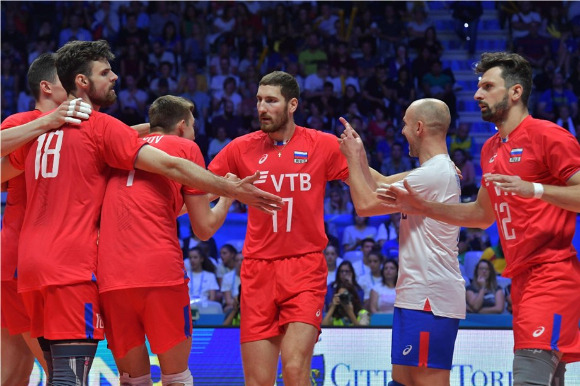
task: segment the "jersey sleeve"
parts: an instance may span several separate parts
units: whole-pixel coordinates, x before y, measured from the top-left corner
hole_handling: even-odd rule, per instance
[[[191,142],[185,150],[184,148],[184,158],[189,160],[193,162],[199,166],[205,169],[206,168],[205,163],[203,156],[199,147],[195,142]],[[188,186],[182,186],[182,194],[200,195],[205,194],[205,192]]]
[[[134,130],[122,122],[112,117],[105,114],[99,114],[98,119],[94,123],[96,130],[95,135],[102,155],[105,161],[109,166],[125,170],[130,170],[134,168],[134,164],[138,153],[142,146],[146,145],[146,142],[138,138],[138,133]]]
[[[321,137],[324,142],[323,147],[326,151],[328,155],[327,162],[327,181],[336,180],[346,180],[349,175],[347,162],[345,156],[340,152],[338,138],[328,134]]]
[[[237,147],[238,141],[234,140],[224,147],[214,158],[210,163],[208,167],[210,171],[219,176],[225,176],[228,172],[239,176],[239,174],[236,163],[235,159],[237,151]]]
[[[553,133],[545,136],[546,152],[545,150],[546,157],[545,161],[549,170],[551,170],[554,177],[561,181],[564,184],[575,174],[580,171],[580,144],[574,136],[565,130],[558,128],[557,136]]]
[[[27,144],[19,148],[8,155],[10,163],[18,170],[25,170],[25,161],[28,153],[31,147],[34,142],[32,141]]]

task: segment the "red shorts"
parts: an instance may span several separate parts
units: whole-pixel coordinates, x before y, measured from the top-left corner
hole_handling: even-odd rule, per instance
[[[187,283],[174,286],[143,288],[134,288],[108,291],[101,294],[101,302],[105,318],[105,331],[109,348],[116,358],[122,358],[133,348],[144,344],[146,334],[152,352],[156,354],[163,353],[192,335],[192,327],[190,306]]]
[[[563,353],[562,361],[567,362],[580,361],[580,332],[579,328],[580,316],[580,262],[574,258],[554,263],[549,263],[537,265],[512,278],[513,325],[515,349],[532,349],[555,350]]]
[[[75,339],[91,339],[102,340],[104,336],[104,325],[100,309],[98,292],[96,283],[91,281],[60,286],[48,286],[40,290],[30,291],[22,293],[23,300],[31,319],[31,337],[42,337],[52,340]]]
[[[319,331],[322,320],[322,312],[326,293],[327,267],[326,262],[322,253],[310,253],[301,256],[274,260],[268,260],[245,258],[242,263],[241,274],[241,322],[240,335],[242,343],[266,339],[282,334],[286,325],[291,322],[302,322],[315,326]]]
[[[31,325],[30,319],[27,312],[21,295],[17,291],[17,280],[7,280],[1,282],[1,303],[0,307],[1,323],[1,327],[7,329],[11,335],[15,335],[30,331]]]

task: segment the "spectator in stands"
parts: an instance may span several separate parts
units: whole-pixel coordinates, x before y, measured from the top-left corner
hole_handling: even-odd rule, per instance
[[[454,78],[450,72],[450,68],[443,71],[441,61],[437,59],[432,62],[430,71],[423,76],[421,83],[424,98],[433,98],[441,100],[447,104],[450,110],[452,121],[456,114],[457,109],[456,104],[456,97],[453,91]]]
[[[536,74],[533,79],[533,84],[535,88],[535,93],[540,95],[546,90],[551,87],[552,83],[552,78],[556,68],[555,58],[549,57],[544,60],[541,71]]]
[[[169,2],[162,1],[158,2],[153,2],[156,11],[150,16],[149,31],[149,35],[151,40],[156,40],[162,37],[163,31],[166,23],[171,21],[176,26],[180,25],[180,19],[178,15],[171,11]]]
[[[151,81],[150,90],[155,96],[159,97],[165,95],[165,94],[160,91],[159,87],[159,83],[162,79],[167,81],[168,88],[169,94],[175,94],[177,90],[177,82],[173,75],[172,64],[169,62],[161,62],[159,68],[159,75]]]
[[[318,27],[318,29],[321,33],[323,37],[328,38],[336,35],[338,31],[336,29],[335,24],[339,19],[336,13],[335,7],[332,6],[332,3],[326,2],[322,2],[320,5],[320,16],[315,19],[315,23]]]
[[[196,142],[201,146],[199,142],[200,137],[206,137],[207,134],[205,126],[209,111],[211,100],[207,93],[202,92],[198,90],[198,84],[197,77],[194,75],[186,78],[184,83],[185,85],[182,89],[180,96],[193,101],[195,106],[193,114],[195,119]]]
[[[332,284],[328,286],[327,293],[325,297],[325,304],[326,310],[328,310],[333,297],[340,287],[344,282],[348,282],[352,284],[355,289],[360,300],[364,297],[364,291],[358,282],[356,273],[351,262],[343,259],[343,260],[338,266],[335,279]]]
[[[474,270],[473,280],[466,288],[467,312],[471,313],[490,314],[499,314],[503,313],[505,306],[505,295],[503,289],[497,283],[495,270],[492,263],[487,260],[480,260]]]
[[[210,75],[212,78],[217,75],[235,75],[238,73],[239,59],[227,42],[221,42],[218,46],[217,53],[210,56],[209,71]],[[227,63],[223,63],[224,58],[226,58]]]
[[[378,65],[381,64],[380,59],[376,53],[376,47],[374,39],[366,38],[363,38],[360,43],[362,56],[357,59],[357,66],[359,81],[361,85],[365,85],[369,78],[373,77],[373,72]]]
[[[83,27],[83,23],[84,19],[80,14],[72,13],[69,18],[69,23],[68,27],[62,30],[59,35],[59,48],[69,41],[74,40],[90,41],[93,40],[92,35],[88,30]]]
[[[237,137],[240,132],[240,128],[243,128],[243,120],[240,115],[235,114],[233,101],[226,99],[223,105],[223,114],[215,116],[211,119],[211,124],[208,136],[218,138],[217,128],[221,127],[225,128],[226,136],[230,139]],[[219,139],[218,142],[213,146],[217,146],[216,149],[221,149],[220,144],[223,140]]]
[[[170,20],[164,25],[160,39],[161,43],[165,48],[167,50],[173,53],[176,57],[180,58],[182,50],[182,38],[177,28],[177,24]],[[177,60],[178,65],[182,61]]]
[[[363,114],[365,114],[374,112],[377,107],[386,107],[390,113],[394,108],[391,101],[395,101],[396,92],[395,87],[391,79],[388,78],[387,66],[383,64],[375,65],[374,74],[365,83],[362,93],[362,97],[365,102]]]
[[[467,251],[482,251],[490,246],[489,238],[487,234],[484,230],[477,228],[463,228],[460,232],[459,241],[458,243],[459,253]]]
[[[155,39],[152,44],[152,50],[148,56],[148,69],[151,77],[154,75],[150,72],[161,71],[161,64],[165,62],[170,63],[172,70],[177,68],[177,64],[176,59],[172,52],[166,50],[159,39]],[[174,73],[172,76],[176,75]]]
[[[129,125],[135,125],[144,122],[146,116],[148,95],[146,91],[138,87],[136,78],[131,74],[127,74],[122,80],[125,87],[119,92],[118,99],[120,107],[120,120]]]
[[[120,19],[116,8],[111,8],[111,1],[101,1],[98,6],[98,10],[93,14],[93,22],[91,26],[91,30],[94,31],[94,39],[105,39],[111,43],[115,43],[120,30]]]
[[[370,316],[367,310],[363,308],[361,300],[354,286],[349,282],[342,282],[337,288],[330,304],[327,312],[322,322],[322,326],[368,326],[370,323]]]
[[[369,308],[370,314],[381,313],[393,313],[396,294],[395,288],[398,277],[398,262],[394,259],[386,259],[380,269],[381,273],[381,282],[374,285],[370,293]]]
[[[215,267],[202,250],[200,247],[194,247],[189,252],[189,257],[191,270],[188,273],[190,280],[188,284],[189,290],[190,300],[194,302],[212,301],[216,301],[216,292],[219,288],[215,274]]]
[[[394,142],[391,147],[390,155],[383,160],[380,170],[382,175],[388,176],[408,171],[412,169],[411,161],[409,157],[404,154],[403,145],[398,142]]]
[[[304,99],[308,100],[313,98],[322,96],[323,92],[324,84],[331,81],[331,78],[329,76],[329,70],[328,63],[320,60],[317,64],[317,68],[315,72],[307,76],[304,81],[304,88],[300,90],[304,98]]]
[[[216,135],[209,143],[208,154],[209,159],[212,160],[230,141],[231,143],[231,138],[227,136],[226,130],[224,126],[217,126]],[[231,102],[226,102],[228,106],[231,105]]]
[[[235,13],[236,7],[227,5],[229,6],[224,6],[220,14],[219,12],[211,24],[211,33],[207,36],[209,44],[213,45],[214,43],[221,44],[225,43],[229,45],[233,42],[236,23]]]
[[[369,132],[375,139],[386,138],[386,130],[388,126],[392,124],[392,120],[388,118],[388,114],[386,108],[383,106],[377,106],[374,110],[374,114],[369,122],[368,127]]]
[[[13,64],[13,59],[3,55],[2,59],[1,74],[1,85],[2,113],[6,116],[16,113],[16,101],[20,91],[20,77],[15,66]]]
[[[532,22],[529,26],[529,32],[522,37],[513,40],[514,46],[513,50],[527,59],[534,68],[537,69],[541,68],[545,61],[552,56],[551,45],[550,39],[540,35],[539,31],[540,27],[540,23],[536,22]]]
[[[540,14],[536,12],[532,9],[532,5],[530,1],[522,1],[516,3],[519,9],[519,12],[514,14],[511,19],[512,40],[516,40],[525,36],[530,32],[532,24],[535,23],[541,24],[542,22]]]
[[[369,270],[362,275],[358,277],[358,281],[360,285],[364,291],[364,295],[363,302],[364,308],[369,309],[369,304],[371,289],[377,284],[381,283],[381,269],[383,262],[384,258],[380,251],[376,249],[372,249],[368,254]]]
[[[565,105],[561,105],[558,110],[559,114],[559,118],[556,120],[556,124],[564,128],[572,133],[576,137],[578,137],[578,132],[576,129],[577,126],[574,119],[571,118],[569,106]]]
[[[240,115],[241,111],[242,96],[237,92],[238,84],[233,76],[228,76],[224,81],[223,90],[219,91],[213,93],[212,106],[213,116],[224,115],[226,102],[231,102],[233,106],[233,115]]]
[[[233,70],[230,64],[230,58],[226,56],[221,56],[219,62],[220,73],[212,76],[209,88],[211,93],[215,94],[219,92],[224,91],[224,87],[225,81],[228,77],[233,77],[235,81],[236,85],[240,84],[240,80],[238,76],[233,73]]]
[[[328,62],[328,57],[325,51],[320,48],[319,38],[317,33],[313,32],[308,35],[307,40],[307,48],[301,51],[298,56],[298,60],[301,69],[301,73],[307,76],[313,74],[317,71],[319,61],[320,62]]]
[[[401,16],[401,15],[396,8],[396,5],[391,2],[384,2],[384,20],[379,24],[380,32],[379,36],[381,44],[380,51],[385,53],[390,56],[395,53],[395,49],[400,43],[404,43],[406,36],[406,28]]]
[[[405,68],[409,71],[411,71],[412,65],[408,52],[407,46],[404,44],[397,44],[396,49],[395,56],[388,61],[388,76],[390,79],[397,78],[400,69]]]
[[[349,197],[344,190],[338,187],[333,188],[329,189],[328,197],[324,200],[324,211],[325,215],[332,215],[349,214],[353,212],[353,207]]]
[[[361,243],[360,253],[362,253],[362,258],[352,263],[354,270],[356,274],[357,278],[359,278],[367,274],[371,271],[370,260],[370,255],[372,251],[376,248],[376,242],[374,238],[369,237],[362,240]],[[349,252],[345,253],[345,258],[347,258],[348,253]],[[361,296],[361,299],[365,298]]]
[[[478,25],[483,11],[482,3],[479,1],[453,1],[450,5],[452,12],[452,16],[455,21],[455,31],[459,37],[465,44],[470,55],[474,54],[476,49]]]
[[[238,294],[235,298],[231,310],[227,314],[222,325],[227,326],[232,326],[239,327],[241,322],[240,306],[241,288],[241,283],[238,289]]]
[[[481,256],[481,260],[486,260],[491,262],[496,272],[501,275],[505,269],[506,263],[501,243],[498,241],[497,245],[487,247],[483,252]]]
[[[422,45],[425,36],[425,32],[428,28],[433,26],[433,23],[428,19],[426,10],[423,5],[419,3],[415,3],[413,7],[411,15],[412,19],[407,24],[407,34],[409,38],[409,46],[419,51],[419,50]]]
[[[558,108],[561,106],[568,106],[570,110],[570,114],[573,120],[576,119],[578,112],[578,98],[572,91],[564,87],[564,78],[561,72],[557,71],[553,76],[552,81],[552,87],[545,91],[539,98],[536,110],[536,116],[539,118],[549,120],[555,122],[558,117]]]
[[[421,86],[421,83],[424,76],[426,74],[430,71],[433,60],[434,60],[431,55],[431,51],[426,47],[421,47],[418,55],[412,62],[412,69],[411,73],[413,78],[413,82],[419,87]]]
[[[373,239],[376,237],[377,231],[376,227],[368,225],[370,218],[358,216],[354,210],[352,211],[354,223],[355,224],[347,226],[344,230],[342,242],[344,251],[360,250],[363,240],[369,238]]]
[[[474,138],[470,135],[470,131],[471,125],[467,122],[460,122],[457,127],[456,132],[448,137],[448,147],[450,154],[453,154],[455,150],[460,149],[464,150],[466,156],[470,159],[473,155],[478,153],[477,145]]]
[[[327,264],[328,270],[327,285],[331,284],[336,280],[337,274],[337,266],[342,263],[343,259],[338,256],[338,251],[335,246],[329,244],[324,251],[325,259]]]
[[[337,45],[336,50],[330,57],[329,62],[330,67],[337,70],[343,67],[347,70],[347,75],[350,76],[356,74],[357,66],[356,60],[352,57],[349,51],[347,43],[343,42],[339,42]]]
[[[140,54],[139,49],[137,45],[132,43],[126,47],[125,51],[121,56],[119,61],[120,71],[120,78],[122,79],[129,75],[133,76],[138,86],[141,86],[145,77],[145,73],[147,65],[147,58]]]
[[[399,230],[401,218],[401,212],[396,212],[391,214],[390,213],[388,220],[380,224],[378,228],[377,238],[377,242],[383,254],[388,258],[398,258],[399,240]]]
[[[440,59],[443,53],[443,47],[441,43],[438,39],[435,27],[431,26],[425,30],[423,41],[421,43],[421,50],[424,46],[429,49],[431,57],[435,60]]]
[[[235,269],[236,263],[235,258],[238,252],[234,246],[230,244],[224,244],[220,249],[220,258],[216,267],[216,272],[215,272],[218,283],[221,286],[223,282],[223,277],[229,272]]]
[[[205,66],[205,59],[207,55],[208,49],[206,42],[206,38],[203,32],[202,28],[199,23],[193,24],[189,33],[184,35],[183,50],[183,57],[185,61],[192,61],[201,66]]]
[[[233,310],[235,306],[235,300],[239,295],[239,288],[241,283],[240,276],[240,271],[243,259],[243,256],[241,252],[238,252],[235,256],[235,268],[229,272],[225,274],[222,280],[221,289],[223,296],[223,311],[227,314]]]
[[[462,175],[462,179],[460,179],[461,191],[461,198],[463,202],[468,202],[472,201],[476,198],[479,189],[477,185],[475,167],[473,162],[469,158],[465,150],[457,147],[452,153],[452,159],[456,167],[460,169]]]

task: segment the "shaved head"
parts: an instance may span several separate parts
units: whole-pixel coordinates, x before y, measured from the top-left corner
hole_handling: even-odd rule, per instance
[[[409,107],[413,112],[414,119],[417,121],[422,121],[430,132],[435,135],[441,135],[446,136],[451,120],[450,112],[448,106],[443,101],[432,98],[425,98],[413,102]]]

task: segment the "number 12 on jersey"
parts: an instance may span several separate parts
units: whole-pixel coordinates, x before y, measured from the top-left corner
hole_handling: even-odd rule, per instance
[[[288,204],[284,206],[287,208],[286,231],[287,232],[291,232],[292,222],[292,221],[293,199],[294,198],[282,198],[282,201],[287,203]],[[273,232],[276,233],[278,232],[278,216],[276,211],[274,211],[274,213],[272,217],[273,221]]]

